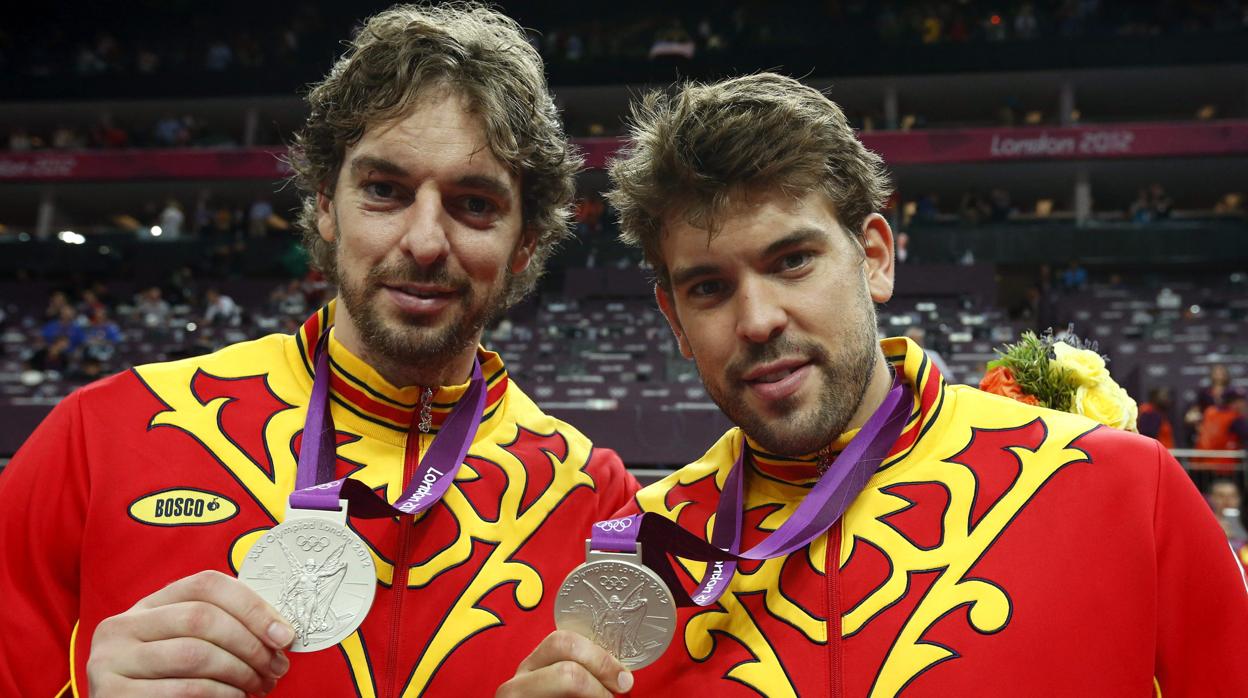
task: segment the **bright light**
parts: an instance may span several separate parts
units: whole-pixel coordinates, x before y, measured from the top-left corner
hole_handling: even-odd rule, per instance
[[[66,230],[58,233],[57,238],[61,241],[67,244],[81,245],[85,243],[85,237],[73,231]]]
[[[198,329],[196,323],[192,322],[188,322],[185,329],[189,332],[194,332]]]
[[[156,225],[157,226],[152,226],[151,231],[151,235],[154,237],[158,237],[162,235],[163,231],[160,226]]]

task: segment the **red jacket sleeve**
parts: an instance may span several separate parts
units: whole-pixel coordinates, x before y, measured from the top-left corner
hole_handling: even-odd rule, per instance
[[[599,505],[596,514],[597,520],[611,519],[616,511],[631,501],[636,492],[640,489],[640,485],[634,476],[627,470],[616,452],[611,449],[595,447],[590,457],[587,468],[597,487]]]
[[[1248,696],[1248,585],[1235,555],[1208,506],[1178,463],[1158,444],[1159,473],[1154,522],[1156,546],[1158,621],[1156,644],[1156,676],[1163,698],[1180,698],[1186,696]]]
[[[25,442],[0,476],[0,589],[4,590],[4,608],[0,615],[0,696],[56,696],[70,681],[70,640],[78,618],[80,547],[89,489],[79,392],[63,400]]]

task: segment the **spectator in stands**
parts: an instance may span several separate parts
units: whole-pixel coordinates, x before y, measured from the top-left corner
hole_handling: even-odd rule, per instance
[[[63,309],[70,307],[67,294],[63,291],[58,290],[51,292],[43,314],[43,318],[45,322],[60,319]]]
[[[181,266],[171,272],[169,277],[163,287],[165,292],[161,295],[171,303],[181,305],[193,305],[199,298],[198,286],[194,272],[189,266]]]
[[[59,337],[67,337],[69,350],[74,352],[85,340],[84,330],[79,321],[77,311],[70,305],[60,306],[58,317],[45,323],[41,331],[42,339],[50,345]]]
[[[900,232],[897,236],[895,256],[897,263],[904,264],[910,260],[910,250],[909,252],[910,237],[908,233]]]
[[[171,198],[167,201],[165,206],[159,215],[158,222],[161,232],[159,237],[163,240],[175,241],[181,238],[185,217],[181,205],[177,200]]]
[[[1208,385],[1202,387],[1197,393],[1195,405],[1201,413],[1208,407],[1219,404],[1222,400],[1223,393],[1230,387],[1231,382],[1228,367],[1221,363],[1216,363],[1209,366]]]
[[[135,308],[136,314],[147,327],[157,328],[166,326],[171,316],[171,306],[164,300],[162,290],[157,286],[152,286],[141,292],[136,299],[136,304]]]
[[[70,345],[70,338],[65,335],[58,335],[36,349],[26,362],[28,369],[39,372],[49,372],[66,373],[73,367],[75,355]]]
[[[307,312],[307,304],[300,280],[293,279],[275,288],[270,297],[270,304],[273,311],[279,314],[303,318]]]
[[[667,61],[678,60],[688,61],[694,57],[696,50],[696,45],[679,20],[672,20],[657,33],[649,52],[649,59],[654,60],[663,60]]]
[[[117,125],[110,112],[103,112],[95,123],[90,127],[89,136],[91,146],[97,148],[124,148],[129,145],[130,137],[126,130]]]
[[[248,210],[248,232],[251,237],[264,237],[268,231],[270,217],[274,215],[274,209],[267,197],[259,197],[253,201]]]
[[[205,310],[202,322],[207,326],[237,326],[241,320],[241,310],[233,298],[220,292],[218,288],[208,288],[205,293]]]
[[[90,316],[90,321],[83,330],[84,338],[84,355],[95,359],[102,363],[108,363],[113,357],[119,344],[122,340],[122,334],[116,323],[111,320],[106,309],[102,305],[94,308]]]
[[[8,141],[8,150],[15,152],[28,152],[42,146],[37,137],[31,135],[28,130],[23,127],[18,127],[10,131]]]
[[[991,206],[976,189],[964,193],[959,209],[960,220],[966,224],[975,225],[989,219],[992,213]]]
[[[70,365],[65,373],[65,377],[69,382],[79,384],[86,384],[105,377],[105,362],[94,356],[87,354],[78,361]]]
[[[1173,202],[1160,183],[1153,183],[1149,189],[1149,203],[1152,220],[1161,220],[1168,219],[1171,215],[1173,207]]]
[[[1088,285],[1089,279],[1087,270],[1080,265],[1078,260],[1072,259],[1069,263],[1066,269],[1059,274],[1060,286],[1064,291],[1081,291]]]
[[[1149,194],[1147,188],[1142,188],[1138,190],[1137,195],[1128,209],[1128,215],[1131,221],[1138,223],[1149,223],[1153,218],[1153,214],[1152,207],[1149,200]]]
[[[1170,390],[1164,386],[1152,389],[1149,393],[1148,401],[1138,405],[1137,428],[1140,434],[1157,439],[1166,449],[1173,449],[1175,445],[1170,412],[1172,405]]]
[[[1248,446],[1248,412],[1245,408],[1245,393],[1237,388],[1231,387],[1223,390],[1221,404],[1209,406],[1204,410],[1197,430],[1195,447],[1199,450],[1238,450]],[[1244,459],[1225,456],[1206,456],[1192,458],[1193,464],[1199,464],[1222,474],[1229,474],[1238,465],[1242,465]]]
[[[158,147],[176,147],[185,146],[190,141],[190,135],[184,119],[171,113],[167,113],[156,122],[153,129],[152,138],[154,144]]]
[[[1015,210],[1011,202],[1011,198],[1008,191],[1000,187],[996,187],[991,190],[989,196],[989,217],[992,222],[1004,222],[1010,219],[1014,215]]]
[[[98,310],[103,309],[107,311],[107,307],[98,297],[93,289],[84,289],[81,293],[77,309],[79,316],[87,318],[93,318]]]
[[[1248,534],[1243,523],[1242,497],[1239,485],[1233,479],[1219,478],[1212,481],[1209,488],[1208,497],[1211,507],[1223,526],[1233,547],[1238,548],[1248,543]]]
[[[115,305],[114,298],[106,282],[98,280],[90,284],[90,292],[95,301],[111,311]]]

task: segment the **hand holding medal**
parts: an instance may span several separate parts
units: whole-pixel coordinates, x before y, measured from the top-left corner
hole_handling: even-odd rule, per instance
[[[569,574],[559,591],[555,607],[555,626],[582,634],[608,651],[629,669],[639,669],[657,660],[670,643],[676,627],[675,606],[710,606],[718,600],[730,584],[738,561],[774,559],[806,546],[835,523],[861,491],[900,434],[910,412],[907,388],[897,379],[885,399],[797,507],[792,516],[753,548],[740,552],[744,497],[743,466],[747,448],[742,444],[740,455],[724,481],[710,544],[652,512],[596,523],[587,546],[587,561]],[[686,593],[667,555],[708,562],[704,576],[692,594]]]

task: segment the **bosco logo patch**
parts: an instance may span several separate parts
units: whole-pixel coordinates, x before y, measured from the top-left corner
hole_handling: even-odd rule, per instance
[[[181,526],[214,524],[228,520],[237,515],[239,508],[234,502],[222,495],[207,491],[185,488],[174,488],[149,494],[133,502],[129,508],[129,515],[134,519],[146,524],[160,526]]]

